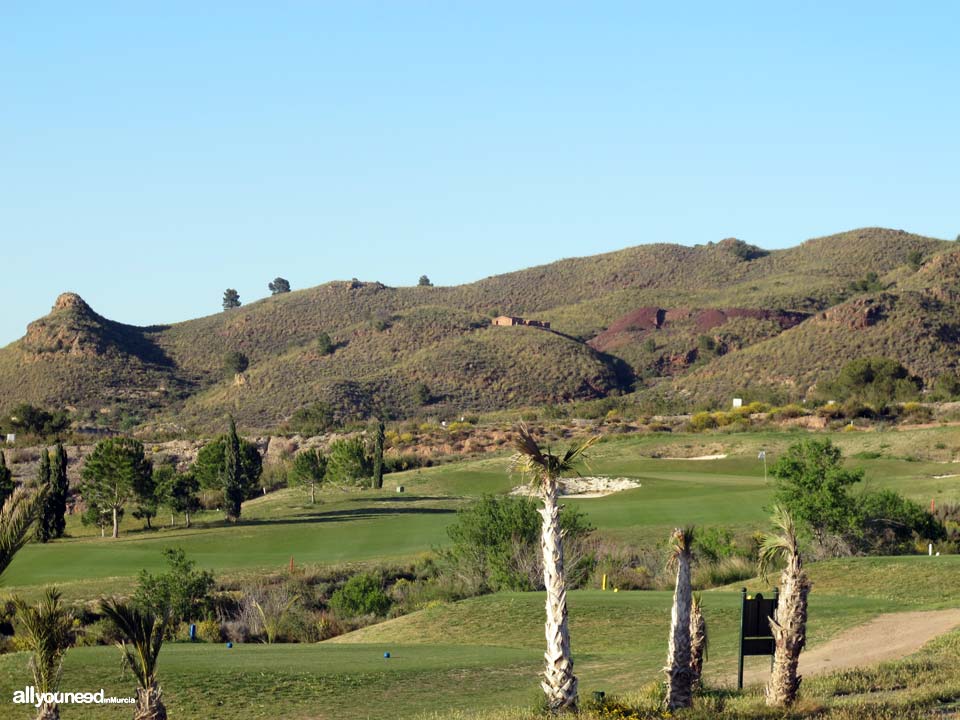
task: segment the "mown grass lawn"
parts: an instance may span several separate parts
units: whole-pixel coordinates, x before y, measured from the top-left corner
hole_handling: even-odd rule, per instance
[[[245,503],[240,526],[225,526],[216,512],[202,513],[193,529],[163,527],[152,532],[139,531],[137,522],[128,517],[120,539],[94,537],[71,516],[67,532],[84,536],[25,548],[4,575],[2,587],[20,589],[52,583],[63,584],[69,597],[82,597],[86,590],[123,589],[142,567],[155,571],[162,566],[161,549],[179,545],[202,567],[221,573],[282,569],[292,557],[298,565],[408,559],[446,543],[446,526],[455,519],[456,509],[481,493],[503,493],[521,482],[521,478],[508,476],[506,456],[489,458],[388,475],[383,491],[324,492],[321,503],[311,507],[301,490],[283,490]],[[597,446],[584,473],[635,478],[642,487],[601,498],[565,501],[583,510],[600,532],[630,543],[652,546],[663,540],[672,527],[685,525],[720,526],[751,531],[765,528],[772,487],[755,455],[760,447],[770,449],[771,461],[790,443],[807,436],[803,432],[664,437],[647,435],[613,440]],[[891,487],[922,503],[960,502],[960,478],[949,476],[954,465],[906,460],[897,454],[919,444],[943,444],[948,437],[942,428],[904,433],[842,433],[832,436],[851,455],[870,447],[881,457],[848,458],[849,465],[865,468],[867,488]],[[727,458],[707,461],[666,459],[719,448],[731,454]],[[162,515],[155,520],[160,526],[167,520]],[[398,485],[404,485],[404,494],[395,492]]]
[[[430,712],[532,706],[539,694],[537,674],[542,666],[543,600],[542,593],[503,593],[430,608],[320,644],[278,645],[167,644],[161,653],[160,675],[173,717],[194,718],[409,718]],[[665,655],[672,593],[576,591],[569,594],[571,633],[581,692],[586,698],[594,689],[627,694],[660,677]],[[878,568],[872,560],[832,561],[812,567],[815,588],[810,600],[810,642],[814,645],[881,612],[942,606],[944,589],[960,571],[958,558],[900,558]],[[731,683],[735,673],[739,593],[733,589],[705,592],[704,605],[712,639],[706,680],[714,685]],[[118,651],[110,646],[69,650],[62,688],[81,690],[104,688],[110,694],[127,695],[133,686],[132,676],[121,677]],[[20,653],[0,656],[0,698],[9,698],[14,689],[28,683],[27,655]],[[69,717],[98,719],[125,716],[126,711],[116,707],[89,708],[69,707]],[[881,576],[890,585],[906,575],[912,588],[909,598],[883,594]],[[15,708],[3,718],[31,718],[26,708]],[[755,657],[748,662],[761,665],[769,661]]]

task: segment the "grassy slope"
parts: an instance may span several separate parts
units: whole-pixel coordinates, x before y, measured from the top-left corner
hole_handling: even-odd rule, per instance
[[[506,593],[435,607],[317,645],[241,645],[229,650],[221,645],[167,645],[161,655],[160,676],[166,690],[165,697],[176,717],[217,719],[237,717],[344,718],[414,717],[418,713],[527,705],[536,697],[542,638],[542,596],[538,593]],[[577,591],[570,594],[571,630],[582,694],[598,689],[622,694],[660,677],[669,623],[670,593]],[[810,637],[813,645],[878,613],[941,605],[942,588],[960,571],[957,558],[901,558],[888,561],[883,577],[885,583],[910,571],[912,597],[901,599],[860,594],[877,583],[872,566],[861,575],[859,561],[819,564],[812,569],[817,588],[823,577],[844,575],[845,586],[829,586],[843,595],[815,590],[811,597]],[[738,617],[737,592],[717,591],[706,594],[705,609],[711,631],[711,653],[707,666],[709,682],[729,682],[735,670],[735,640]],[[97,647],[69,651],[62,686],[73,689],[104,689],[125,696],[132,680],[119,677],[117,649]],[[0,656],[0,696],[6,697],[25,680],[24,655]],[[70,708],[72,718],[113,718],[116,708]],[[31,717],[25,707],[8,717]]]
[[[21,400],[57,404],[66,401],[91,409],[115,403],[152,413],[161,408],[176,409],[176,420],[192,418],[204,425],[230,409],[247,425],[273,424],[310,401],[327,400],[364,412],[380,404],[405,414],[417,410],[411,388],[426,377],[438,385],[442,408],[461,412],[495,402],[514,406],[604,393],[614,386],[612,361],[553,334],[489,333],[475,330],[491,313],[502,312],[545,317],[561,333],[588,338],[639,305],[822,309],[841,296],[849,283],[871,270],[896,279],[909,251],[918,250],[928,257],[950,244],[897,231],[866,229],[818,239],[750,261],[738,260],[727,243],[694,247],[645,245],[603,255],[567,260],[451,288],[386,288],[373,282],[351,289],[348,283],[337,282],[253,302],[238,309],[165,327],[130,330],[116,350],[94,356],[36,355],[21,341],[0,350],[0,408]],[[226,350],[240,350],[250,357],[249,386],[237,389],[223,378],[221,367]],[[89,324],[53,314],[48,318],[52,335],[70,338]],[[322,330],[344,345],[332,358],[316,358],[311,345]],[[625,347],[623,356],[641,366],[645,358]],[[179,403],[185,392],[193,396],[184,414]],[[389,325],[385,331],[372,329],[377,320]],[[482,389],[490,385],[498,390],[490,397]],[[110,335],[109,327],[92,330]],[[535,376],[540,383],[521,382]]]

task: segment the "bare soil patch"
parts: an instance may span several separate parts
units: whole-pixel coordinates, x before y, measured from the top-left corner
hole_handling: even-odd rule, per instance
[[[960,608],[942,610],[895,613],[881,615],[863,624],[845,631],[825,643],[813,647],[801,653],[799,670],[802,676],[813,676],[850,668],[872,666],[885,661],[901,659],[919,650],[928,642],[960,626]],[[744,671],[744,684],[765,683],[769,677],[769,664]]]

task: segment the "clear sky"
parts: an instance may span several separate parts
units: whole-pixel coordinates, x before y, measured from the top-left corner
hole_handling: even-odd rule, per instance
[[[1,0],[0,22],[0,346],[22,335],[27,322],[48,312],[58,292],[76,290],[106,317],[137,324],[171,322],[218,311],[224,287],[236,287],[245,302],[267,295],[267,282],[280,274],[298,288],[355,276],[394,285],[413,284],[423,272],[438,284],[454,284],[563,257],[591,254],[646,242],[700,243],[735,236],[770,249],[858,226],[881,225],[952,239],[960,232],[960,2],[493,2],[321,2],[129,2]]]

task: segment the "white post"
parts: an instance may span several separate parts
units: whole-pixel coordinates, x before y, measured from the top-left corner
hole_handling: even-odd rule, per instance
[[[932,543],[929,543],[928,546],[928,555],[931,556],[933,555],[933,547]]]

